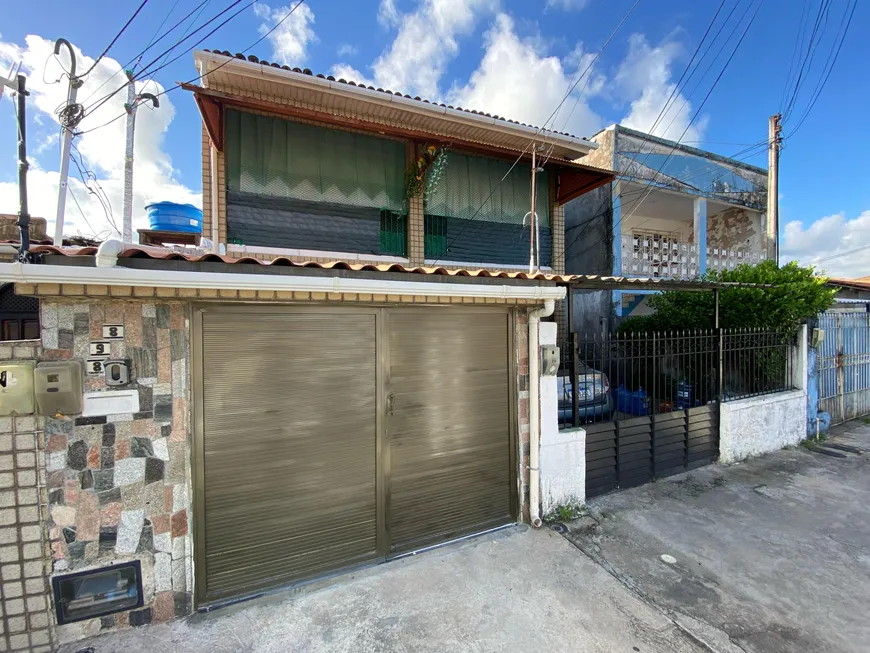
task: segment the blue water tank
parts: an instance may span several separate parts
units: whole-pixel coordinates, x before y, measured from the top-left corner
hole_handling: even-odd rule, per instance
[[[182,204],[170,202],[157,202],[146,206],[151,230],[193,233],[202,233],[202,211],[191,204]]]

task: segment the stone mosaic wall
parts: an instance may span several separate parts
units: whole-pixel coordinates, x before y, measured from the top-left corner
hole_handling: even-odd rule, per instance
[[[31,651],[37,653],[51,650],[52,642],[50,596],[46,565],[48,547],[42,526],[46,503],[42,419],[34,416],[0,417],[0,630],[0,651]],[[25,360],[35,361],[41,352],[38,341],[21,341],[16,343],[0,342],[0,361]]]
[[[124,325],[125,338],[111,341],[111,358],[130,359],[132,383],[120,388],[107,388],[102,375],[86,375],[86,391],[137,389],[139,397],[139,412],[101,416],[45,419],[45,448],[51,558],[55,575],[139,559],[142,566],[145,606],[139,609],[57,627],[59,641],[74,641],[103,629],[144,625],[191,612],[192,573],[192,542],[189,530],[190,495],[188,425],[188,394],[189,326],[186,304],[88,300],[68,301],[42,299],[43,359],[87,359],[89,342],[102,340],[102,325]]]

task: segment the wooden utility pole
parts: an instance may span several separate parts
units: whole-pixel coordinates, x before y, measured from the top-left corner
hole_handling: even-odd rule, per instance
[[[779,153],[781,145],[780,135],[781,131],[781,113],[769,117],[768,166],[767,213],[768,230],[767,228],[768,237],[773,239],[773,258],[779,266],[779,231],[778,208],[778,176]]]

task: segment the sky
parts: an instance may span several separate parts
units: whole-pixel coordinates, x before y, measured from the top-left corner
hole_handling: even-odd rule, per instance
[[[239,52],[490,113],[587,137],[615,122],[743,160],[746,148],[767,138],[768,116],[783,111],[785,140],[780,163],[780,225],[783,259],[812,263],[834,277],[870,275],[870,163],[868,158],[870,85],[864,84],[870,44],[862,32],[870,22],[870,3],[857,3],[850,29],[823,88],[824,65],[834,60],[838,32],[844,28],[852,0],[830,0],[827,12],[819,14],[821,0],[633,0],[306,0],[276,29],[253,47],[294,6],[286,0],[149,0],[131,24],[88,75],[77,97],[88,110],[73,145],[82,174],[72,164],[65,233],[106,237],[121,223],[124,156],[124,89],[96,105],[124,85],[124,70],[133,67],[139,92],[158,93],[196,77],[191,48],[226,18],[237,14],[197,47]],[[27,137],[31,168],[28,181],[31,214],[54,220],[60,164],[59,124],[55,111],[66,99],[69,56],[53,57],[53,40],[62,37],[74,44],[78,74],[90,68],[140,3],[103,0],[42,0],[36,12],[33,3],[5,3],[0,25],[0,75],[18,61],[28,78]],[[137,111],[134,168],[134,227],[148,226],[144,206],[151,201],[170,200],[201,205],[201,121],[191,94],[178,88],[160,96],[158,109],[143,103]],[[0,213],[17,213],[15,108],[6,92],[0,103]],[[767,150],[757,147],[745,161],[767,168]],[[808,51],[809,33],[819,15],[817,46]],[[199,32],[195,29],[230,5],[232,9]],[[190,17],[160,41],[160,35],[190,13]],[[800,70],[804,70],[795,102],[790,101]]]

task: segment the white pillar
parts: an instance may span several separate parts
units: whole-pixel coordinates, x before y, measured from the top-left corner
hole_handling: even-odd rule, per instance
[[[693,231],[694,241],[696,248],[698,263],[698,272],[699,276],[705,274],[707,267],[707,202],[706,198],[699,197],[694,199],[693,226]]]

